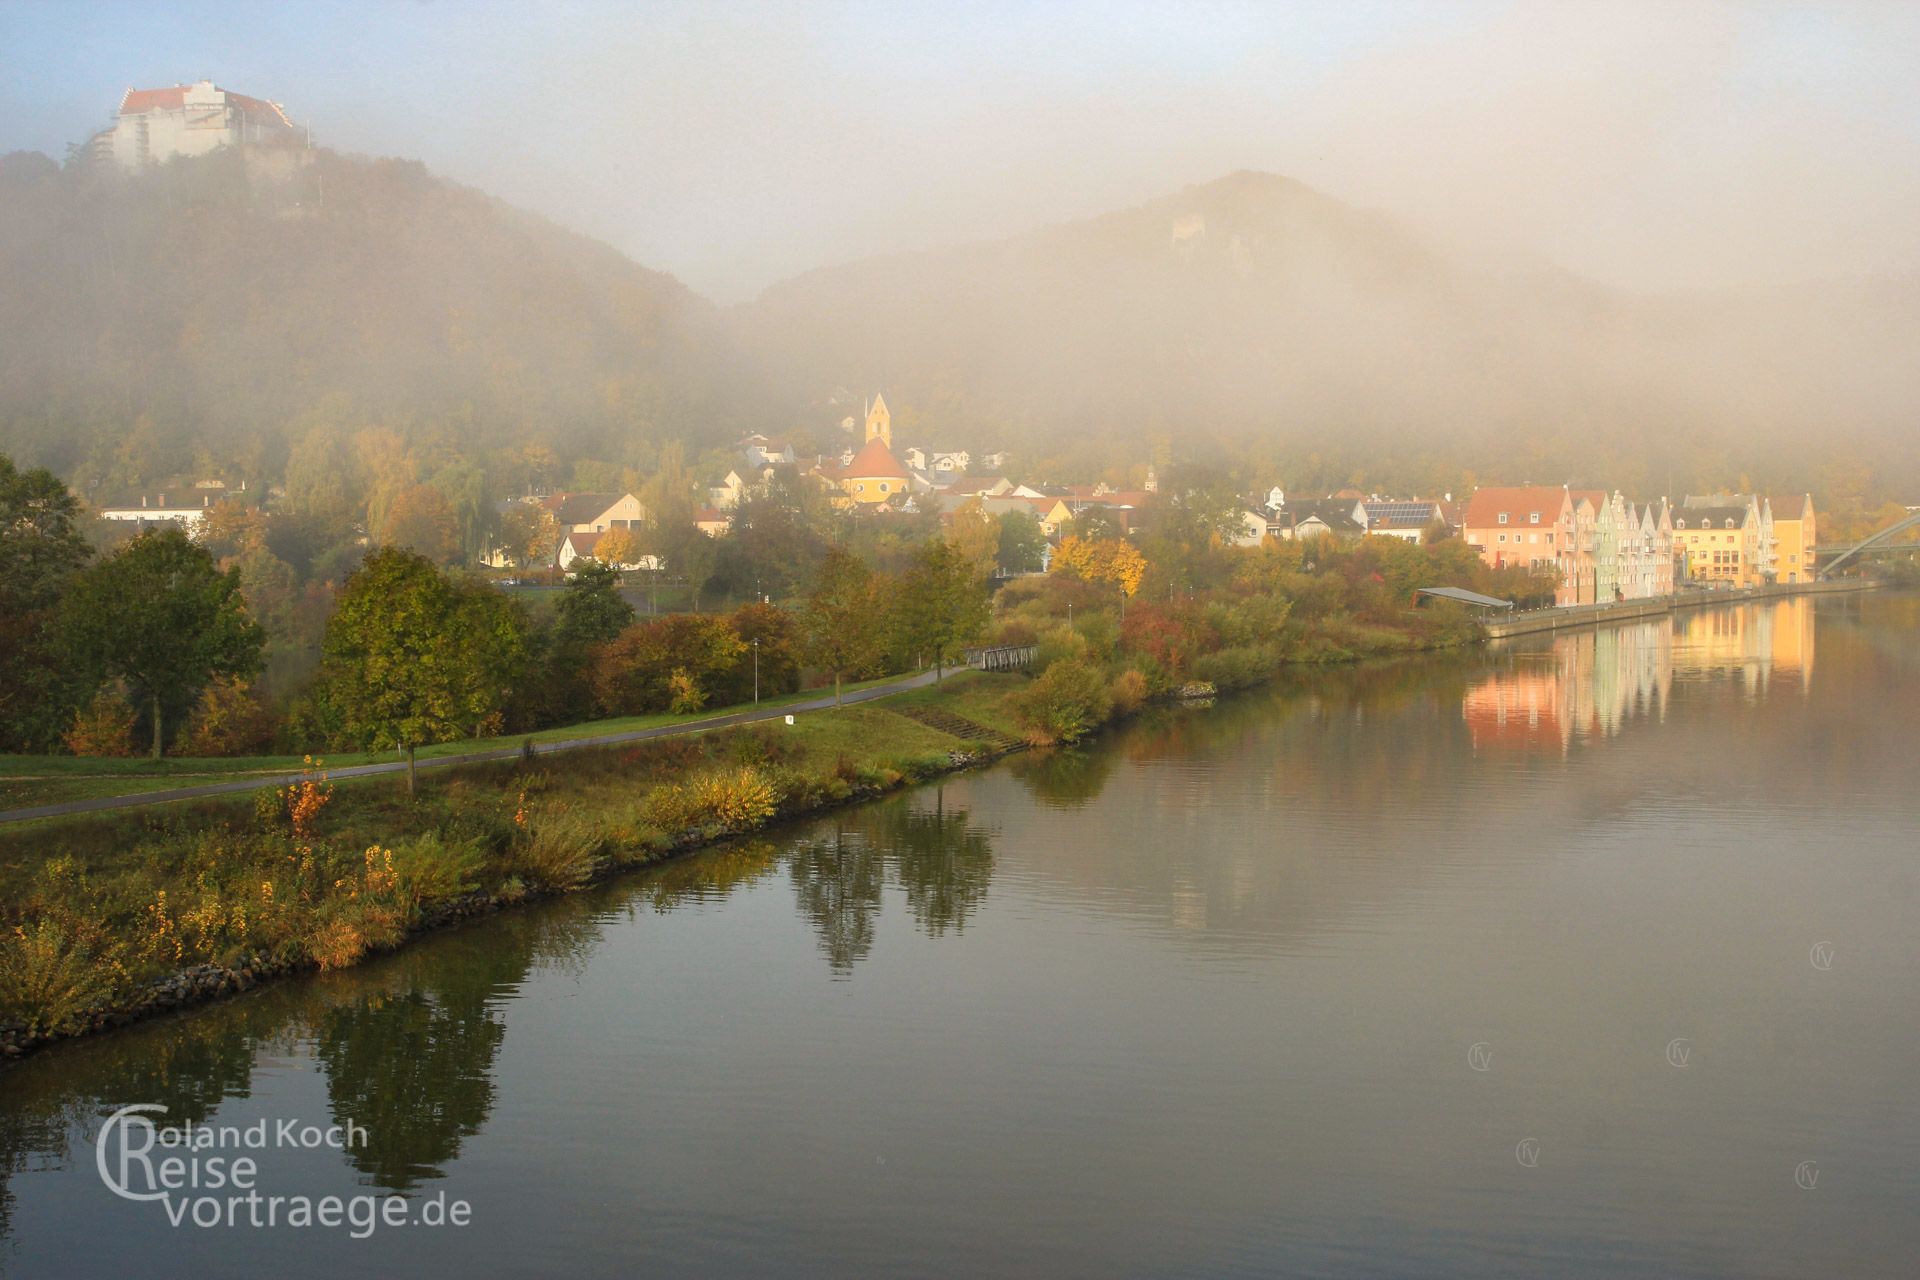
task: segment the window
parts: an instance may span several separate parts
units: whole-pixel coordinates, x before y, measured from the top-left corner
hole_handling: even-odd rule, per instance
[[[1735,527],[1735,521],[1731,518],[1727,518],[1724,523],[1724,527],[1731,529]]]
[[[1508,513],[1502,512],[1498,514],[1498,523],[1503,525],[1508,523]]]
[[[1502,532],[1497,535],[1499,543],[1504,544],[1507,540],[1505,532]]]
[[[1536,511],[1537,512],[1531,512],[1529,522],[1537,525],[1540,521],[1540,513]]]

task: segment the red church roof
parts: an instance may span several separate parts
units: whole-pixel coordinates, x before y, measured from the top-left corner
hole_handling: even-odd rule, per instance
[[[910,475],[895,458],[882,440],[876,436],[868,441],[842,473],[849,479],[882,478],[908,480]]]

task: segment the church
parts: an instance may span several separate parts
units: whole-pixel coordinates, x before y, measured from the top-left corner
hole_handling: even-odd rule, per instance
[[[840,487],[842,495],[838,500],[842,505],[876,507],[910,491],[911,477],[891,451],[891,418],[883,395],[877,394],[865,418],[865,443],[847,465],[821,472]]]

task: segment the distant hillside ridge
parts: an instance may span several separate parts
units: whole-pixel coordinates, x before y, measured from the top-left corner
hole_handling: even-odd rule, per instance
[[[274,472],[289,440],[316,424],[443,428],[474,448],[537,440],[573,455],[621,457],[636,436],[730,441],[756,414],[751,371],[742,372],[718,309],[670,276],[638,266],[616,251],[402,161],[233,149],[125,175],[98,167],[60,169],[38,157],[10,157],[0,167],[0,406],[0,449],[82,479],[189,469],[194,456]]]

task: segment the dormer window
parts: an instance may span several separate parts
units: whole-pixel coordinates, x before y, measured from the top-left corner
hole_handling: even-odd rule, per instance
[[[1725,527],[1731,529],[1735,527],[1735,520],[1731,518],[1727,518],[1725,521]]]
[[[1540,523],[1540,514],[1538,511],[1530,513],[1529,523],[1536,525]]]
[[[1498,523],[1504,525],[1508,523],[1508,514],[1504,512],[1498,513]]]

